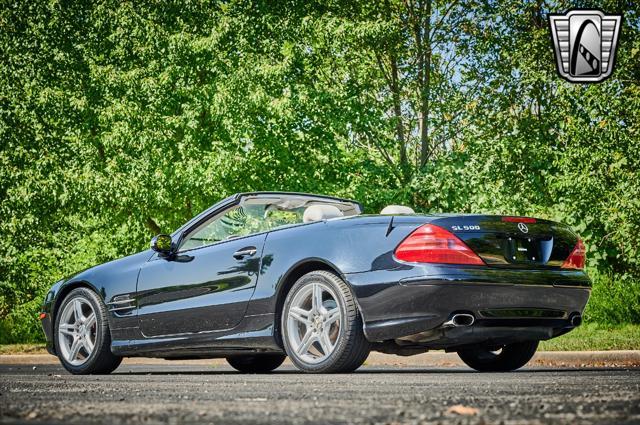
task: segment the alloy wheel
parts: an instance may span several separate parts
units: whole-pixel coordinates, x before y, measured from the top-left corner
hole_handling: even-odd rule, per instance
[[[322,282],[314,282],[300,289],[291,302],[287,317],[287,326],[289,330],[287,337],[292,348],[299,359],[310,364],[317,364],[327,359],[333,352],[340,337],[342,312],[336,295],[332,288]]]
[[[90,357],[94,350],[96,341],[97,329],[97,321],[96,314],[89,300],[82,297],[77,297],[69,301],[60,315],[58,327],[58,337],[61,354],[68,363],[74,366],[78,366],[84,364]]]

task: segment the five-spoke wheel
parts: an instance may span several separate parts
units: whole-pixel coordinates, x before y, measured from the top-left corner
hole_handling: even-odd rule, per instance
[[[56,352],[62,364],[66,369],[75,374],[90,374],[109,373],[117,368],[122,358],[111,354],[111,339],[104,305],[95,293],[87,288],[75,288],[63,300],[55,316],[55,342]]]
[[[302,276],[291,289],[285,302],[282,317],[283,342],[287,353],[297,367],[308,372],[344,372],[354,370],[362,364],[368,355],[370,347],[362,331],[362,322],[353,297],[347,284],[335,274],[325,271],[315,271]]]
[[[67,303],[59,318],[58,333],[60,352],[67,362],[74,366],[78,366],[86,362],[92,354],[95,347],[96,337],[96,314],[88,300],[81,296],[77,296]]]
[[[317,363],[321,362],[331,355],[336,345],[340,332],[341,309],[337,302],[337,296],[329,286],[321,282],[313,282],[297,292],[291,303],[288,313],[288,334],[289,342],[299,357],[307,363]]]

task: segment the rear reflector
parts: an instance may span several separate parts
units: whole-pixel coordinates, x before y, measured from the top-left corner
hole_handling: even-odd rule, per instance
[[[585,246],[580,238],[569,256],[562,265],[561,268],[570,269],[583,269],[585,265],[586,255],[586,251]]]
[[[39,314],[39,319],[42,320],[46,317],[46,313],[43,312]]]
[[[535,218],[525,217],[506,216],[504,216],[506,217],[502,217],[502,221],[505,222],[530,223],[536,223],[536,219]]]
[[[425,224],[417,229],[406,238],[395,250],[395,257],[399,260],[408,262],[429,263],[461,264],[478,265],[484,265],[482,259],[469,248],[465,243],[452,233],[440,227],[429,224]]]

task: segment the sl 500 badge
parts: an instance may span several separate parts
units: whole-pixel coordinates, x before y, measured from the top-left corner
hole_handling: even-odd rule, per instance
[[[451,226],[452,230],[457,231],[463,231],[480,230],[480,226],[478,225],[464,225],[460,226],[456,225],[452,225],[454,226]]]

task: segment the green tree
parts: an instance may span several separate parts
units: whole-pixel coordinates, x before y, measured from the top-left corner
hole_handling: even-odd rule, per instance
[[[280,2],[191,0],[163,2],[4,2],[0,8],[0,232],[5,249],[0,252],[0,342],[41,339],[35,316],[44,292],[53,282],[80,269],[144,249],[153,234],[170,231],[223,196],[245,190],[296,190],[356,197],[372,213],[389,203],[407,203],[424,212],[480,212],[536,215],[567,222],[580,232],[589,250],[589,263],[602,285],[616,285],[616,299],[628,299],[628,311],[639,311],[640,251],[635,236],[639,224],[640,156],[640,15],[635,2],[609,0],[601,4],[546,1],[413,0]],[[575,6],[625,12],[615,73],[602,84],[574,85],[557,77],[546,16]],[[638,320],[632,313],[613,314],[609,303],[592,307],[593,317]],[[607,290],[596,290],[598,299],[603,299]]]

